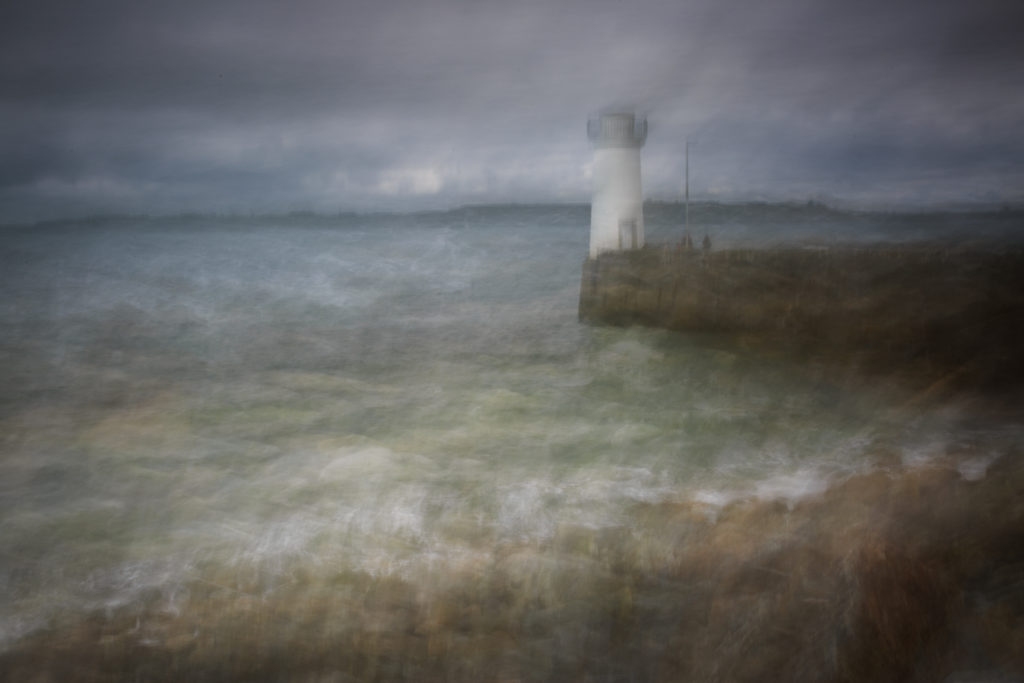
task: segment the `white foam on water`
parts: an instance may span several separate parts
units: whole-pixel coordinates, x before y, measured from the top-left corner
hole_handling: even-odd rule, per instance
[[[563,495],[564,489],[550,480],[535,478],[500,486],[496,492],[498,502],[497,523],[501,531],[505,534],[523,539],[538,539],[552,537],[557,527],[553,508],[558,504]]]
[[[347,533],[371,539],[380,539],[384,537],[400,538],[409,541],[424,541],[428,535],[425,524],[426,504],[431,493],[425,485],[405,484],[392,487],[390,491],[374,499],[361,497],[352,505],[340,506],[333,520]]]
[[[611,466],[593,470],[588,468],[576,473],[568,479],[567,487],[571,503],[582,506],[625,504],[637,502],[644,503],[658,503],[674,497],[677,493],[676,488],[665,481],[664,476],[660,476],[648,468],[642,467]]]
[[[979,481],[985,478],[988,468],[1001,457],[1001,453],[995,452],[990,453],[961,461],[957,465],[957,470],[962,477],[968,481]]]
[[[806,468],[793,473],[776,475],[757,482],[754,487],[754,496],[763,501],[783,500],[791,508],[801,499],[822,494],[828,487],[829,479],[816,469]]]
[[[700,489],[691,494],[691,499],[695,502],[715,508],[721,508],[733,502],[740,497],[738,493],[719,490],[707,489]]]
[[[936,462],[946,449],[946,443],[943,441],[930,441],[928,442],[907,447],[902,449],[900,458],[903,466],[912,469],[926,467]]]
[[[801,500],[823,494],[837,479],[837,474],[819,467],[803,467],[792,471],[773,474],[733,487],[702,487],[689,493],[688,500],[708,508],[708,512],[712,517],[722,508],[740,500],[756,500],[764,502],[781,501],[791,510]]]
[[[240,552],[235,555],[235,564],[267,566],[279,571],[288,560],[308,556],[312,538],[323,528],[322,520],[300,511],[279,520],[260,526],[258,533],[249,534],[249,542],[242,545]]]

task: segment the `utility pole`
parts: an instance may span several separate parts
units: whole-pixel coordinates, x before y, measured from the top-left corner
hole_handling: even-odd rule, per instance
[[[685,140],[685,235],[689,235],[689,163],[689,140],[688,136]]]

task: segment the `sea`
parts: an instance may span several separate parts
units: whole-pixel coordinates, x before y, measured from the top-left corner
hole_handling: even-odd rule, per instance
[[[668,669],[637,669],[634,658],[650,662],[658,643],[634,643],[617,661],[602,644],[608,630],[642,627],[614,616],[633,604],[664,634],[680,584],[658,589],[694,538],[665,530],[693,523],[707,535],[730,509],[769,510],[788,522],[800,507],[857,478],[942,464],[972,482],[1016,453],[1024,433],[1019,422],[980,422],[957,403],[914,409],[913,396],[887,379],[839,381],[819,365],[703,334],[581,324],[577,318],[581,267],[587,252],[589,208],[577,205],[507,205],[421,213],[252,216],[117,216],[4,227],[0,243],[0,654],[37,641],[82,649],[63,653],[103,669],[95,651],[155,652],[176,666],[220,666],[225,679],[247,652],[276,652],[272,680],[291,680],[285,661],[294,647],[299,680],[670,680]],[[1020,242],[1020,215],[1003,213],[848,213],[815,204],[697,204],[690,208],[690,231],[713,246],[827,245],[946,240]],[[648,242],[674,244],[685,230],[682,206],[653,204],[646,209]],[[306,652],[326,634],[371,653],[343,661]],[[500,653],[473,665],[467,652]]]

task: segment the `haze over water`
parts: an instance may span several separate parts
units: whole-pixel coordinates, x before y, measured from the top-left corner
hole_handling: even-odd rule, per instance
[[[597,598],[552,608],[565,585],[603,585],[616,563],[657,574],[673,558],[695,550],[673,519],[684,509],[706,531],[730,505],[769,503],[780,516],[853,477],[943,464],[967,481],[982,481],[993,464],[1016,456],[1020,424],[969,420],[957,405],[908,411],[908,394],[892,381],[837,381],[818,365],[753,352],[726,341],[647,329],[590,327],[576,322],[580,265],[586,253],[587,208],[522,206],[404,215],[266,218],[113,219],[9,229],[0,245],[0,444],[0,648],[13,649],[25,638],[97,614],[132,616],[126,622],[150,648],[186,653],[212,630],[223,653],[252,636],[217,625],[211,611],[242,615],[284,604],[292,621],[260,631],[264,646],[293,642],[295,622],[311,618],[310,633],[388,633],[397,610],[429,610],[453,591],[491,590],[488,576],[508,577],[511,596],[494,613],[533,599],[536,609],[521,606],[524,633],[537,637],[504,648],[532,654],[534,669],[515,659],[520,676],[555,680],[584,655],[606,608]],[[827,243],[920,238],[921,218],[832,213],[816,207],[704,207],[715,246],[814,240]],[[930,224],[1005,241],[1013,221],[994,215],[931,217]],[[674,240],[680,227],[672,208],[648,212],[649,240]],[[413,670],[374,669],[376,678],[418,678]],[[185,631],[153,625],[152,618],[191,620]],[[388,579],[408,588],[393,595],[379,587]],[[656,615],[673,612],[655,601],[644,607]],[[676,584],[649,595],[674,595]]]

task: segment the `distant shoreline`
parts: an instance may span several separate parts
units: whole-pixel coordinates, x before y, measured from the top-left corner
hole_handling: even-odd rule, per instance
[[[496,212],[570,210],[589,214],[590,202],[507,202],[499,203],[466,204],[445,208],[427,208],[411,210],[389,209],[339,209],[335,211],[301,209],[284,211],[185,211],[172,213],[107,210],[34,220],[0,221],[0,230],[23,228],[89,224],[143,222],[156,224],[214,220],[233,223],[299,222],[328,223],[341,219],[387,219],[432,216],[437,217],[481,214],[488,215]],[[734,201],[703,200],[690,202],[690,211],[695,225],[715,224],[716,213],[740,210],[754,211],[758,220],[782,219],[828,215],[836,216],[915,217],[946,215],[951,216],[1013,215],[1024,218],[1024,204],[1010,203],[994,203],[860,207],[836,205],[814,200],[804,201],[776,201],[754,200]],[[679,222],[673,216],[682,212],[684,205],[682,201],[651,199],[643,203],[648,222]]]

